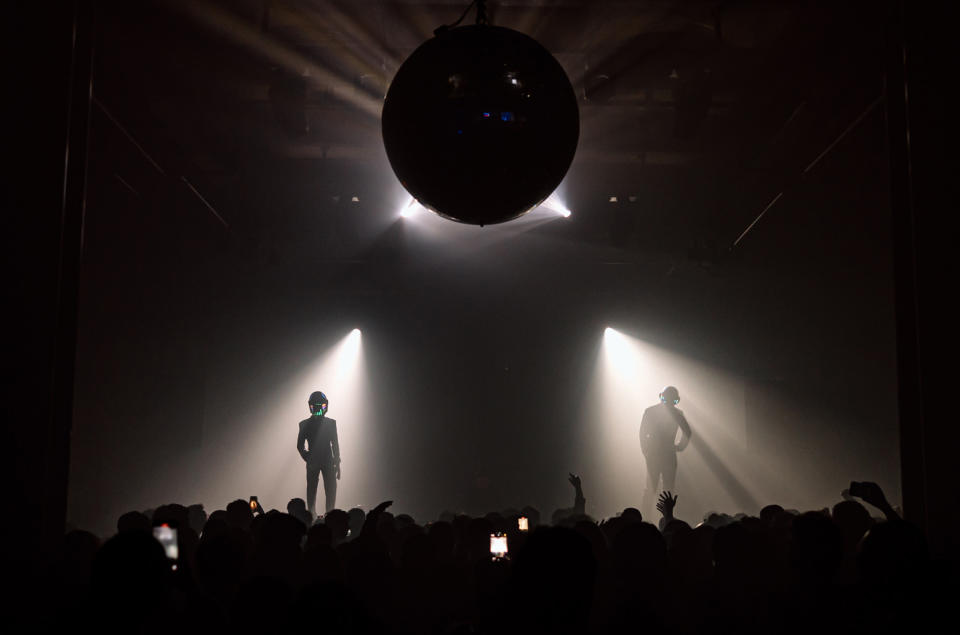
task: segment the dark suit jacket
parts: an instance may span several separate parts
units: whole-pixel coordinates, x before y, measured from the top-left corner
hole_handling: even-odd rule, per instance
[[[337,465],[340,461],[340,455],[336,421],[328,417],[313,416],[300,422],[297,446],[299,452],[309,465],[316,467],[331,467]]]

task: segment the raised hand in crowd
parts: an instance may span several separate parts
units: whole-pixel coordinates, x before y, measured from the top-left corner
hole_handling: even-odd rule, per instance
[[[674,519],[673,512],[679,496],[673,495],[669,490],[661,493],[656,504],[656,509],[662,514],[665,519],[670,520]]]
[[[885,516],[888,520],[899,520],[900,518],[898,514],[888,502],[882,490],[879,485],[873,482],[851,482],[849,490],[849,494],[854,497],[858,497],[883,512]]]
[[[568,480],[575,489],[575,496],[573,508],[573,513],[576,515],[581,515],[585,514],[585,498],[582,489],[580,476],[572,473],[568,473]]]

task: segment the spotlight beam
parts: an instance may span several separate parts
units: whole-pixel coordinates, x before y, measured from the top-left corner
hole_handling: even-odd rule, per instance
[[[267,36],[232,14],[203,3],[188,2],[176,4],[177,8],[186,12],[197,21],[218,34],[222,34],[239,44],[260,53],[271,61],[293,72],[302,73],[306,70],[306,74],[311,82],[320,87],[335,87],[337,97],[350,103],[369,115],[378,118],[381,111],[381,101],[355,90],[353,84],[307,57],[293,50],[271,37]]]
[[[742,380],[726,372],[607,326],[604,330],[595,376],[585,401],[585,409],[601,423],[585,440],[592,448],[598,468],[593,475],[603,492],[597,504],[611,511],[635,504],[641,497],[647,477],[637,438],[640,414],[655,401],[657,392],[667,383],[680,387],[682,399],[686,388],[689,397],[685,411],[693,431],[690,449],[678,455],[679,469],[675,486],[686,492],[686,512],[695,515],[726,504],[745,510],[756,510],[761,489],[752,487],[753,462],[744,447],[739,429],[744,417],[741,398]],[[710,405],[706,408],[698,407],[698,400]]]
[[[700,456],[705,464],[716,477],[717,482],[727,490],[738,509],[746,511],[759,511],[759,504],[757,500],[746,488],[707,443],[704,439],[702,434],[694,434],[690,441],[690,445]]]
[[[414,213],[418,204],[414,197],[409,197],[409,201],[404,205],[399,214],[403,218],[410,218]]]
[[[556,213],[562,217],[569,218],[572,213],[556,196],[552,195],[539,205],[539,207],[544,208]]]

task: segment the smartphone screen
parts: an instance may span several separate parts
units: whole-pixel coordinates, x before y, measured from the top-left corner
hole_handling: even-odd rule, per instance
[[[257,496],[251,496],[250,499],[250,507],[252,511],[256,511],[258,504],[258,500]]]
[[[178,550],[177,529],[164,525],[153,528],[153,535],[160,543],[164,548],[167,558],[175,562],[178,558]]]
[[[500,533],[494,533],[490,535],[490,554],[496,558],[503,558],[508,552],[507,536]]]
[[[524,532],[528,531],[529,527],[529,523],[528,518],[522,516],[518,518],[518,527],[519,531],[524,531]]]

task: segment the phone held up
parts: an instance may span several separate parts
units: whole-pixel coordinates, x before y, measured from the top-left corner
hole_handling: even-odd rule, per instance
[[[163,547],[167,558],[170,561],[172,570],[177,570],[177,562],[179,555],[177,528],[173,527],[166,523],[153,528],[153,535]]]
[[[507,559],[508,553],[507,535],[499,532],[490,534],[490,551],[491,557],[495,560]]]
[[[518,530],[522,532],[527,532],[529,529],[529,521],[527,517],[521,516],[517,519],[518,523]]]

